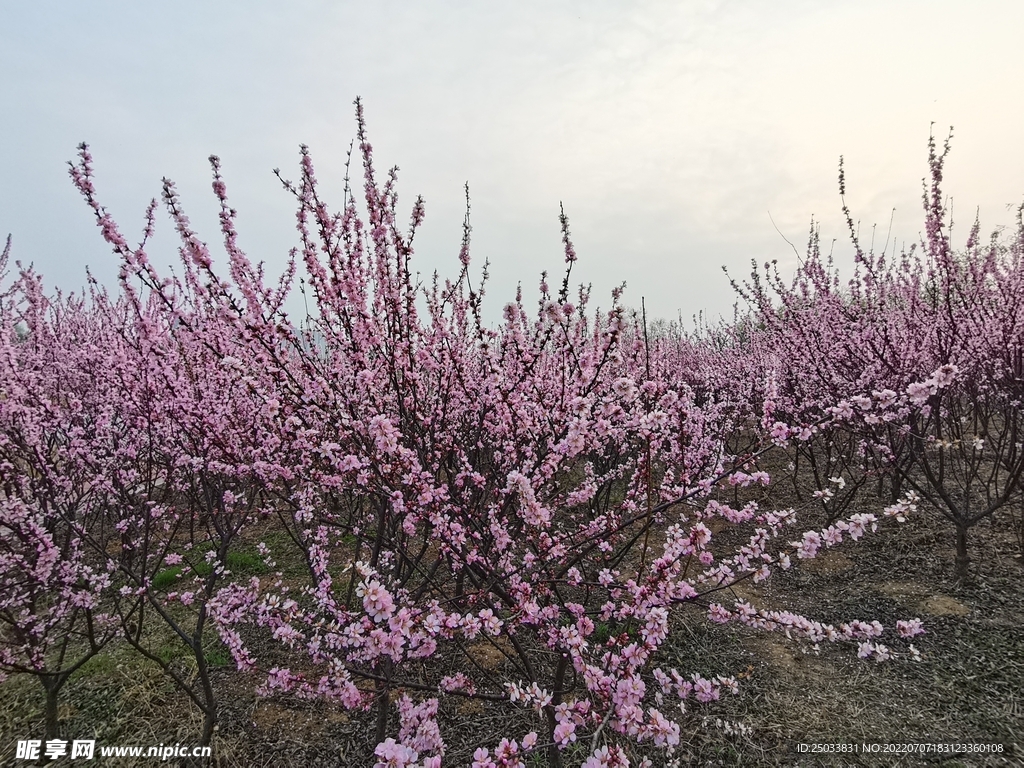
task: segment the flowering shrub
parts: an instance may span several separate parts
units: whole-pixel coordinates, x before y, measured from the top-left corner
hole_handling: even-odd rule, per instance
[[[535,312],[517,295],[494,328],[480,320],[485,280],[474,281],[468,213],[455,279],[421,282],[410,261],[424,203],[415,201],[407,230],[398,225],[397,169],[380,182],[357,101],[363,214],[347,177],[342,211],[333,214],[322,200],[311,157],[303,147],[298,182],[281,181],[296,200],[299,245],[275,287],[240,249],[219,160],[210,158],[228,269],[224,278],[187,218],[171,181],[164,181],[162,198],[181,241],[181,275],[164,278],[149,262],[145,247],[155,228],[156,200],[147,208],[142,243],[133,248],[98,201],[91,156],[84,144],[70,174],[122,264],[120,294],[114,302],[95,286],[87,296],[48,303],[29,272],[4,297],[3,498],[0,579],[29,569],[37,592],[12,590],[0,664],[46,677],[54,641],[79,646],[77,628],[87,624],[86,653],[97,653],[113,632],[167,673],[204,714],[203,742],[209,742],[219,711],[208,656],[212,628],[260,694],[313,697],[376,715],[376,766],[438,766],[447,751],[437,714],[455,699],[472,699],[493,710],[536,714],[531,730],[498,734],[475,752],[473,766],[523,766],[531,753],[557,767],[576,748],[588,767],[629,765],[630,744],[671,754],[682,738],[677,713],[740,691],[736,677],[673,667],[660,660],[677,610],[695,610],[713,622],[778,632],[812,646],[834,641],[875,662],[918,652],[908,642],[924,630],[918,619],[901,620],[890,632],[869,617],[837,625],[721,596],[743,580],[758,583],[836,546],[864,539],[886,519],[901,521],[947,481],[921,480],[969,369],[952,353],[934,358],[919,350],[889,366],[909,328],[892,323],[891,338],[861,310],[931,296],[923,286],[863,255],[864,278],[853,301],[838,295],[827,269],[812,257],[792,291],[772,281],[784,309],[774,309],[761,282],[750,287],[758,324],[719,329],[700,338],[649,332],[645,318],[628,317],[616,291],[606,312],[591,311],[588,289],[570,290],[576,257],[566,215],[560,216],[565,270],[554,290],[544,275]],[[792,443],[814,445],[816,491],[797,509],[776,509],[738,495],[773,483],[759,457]],[[885,466],[902,478],[901,491],[879,517],[850,505],[869,472]],[[159,622],[195,661],[193,677],[157,653],[143,627]],[[300,265],[315,309],[297,329],[283,308]],[[838,342],[836,316],[863,327],[863,345]],[[258,551],[261,567],[232,573],[242,550]],[[303,578],[276,569],[282,555],[302,560]],[[825,345],[802,356],[780,353],[785,344]],[[825,505],[824,524],[803,522],[808,509]],[[1002,453],[1002,472],[1019,472],[1012,454]]]
[[[84,527],[101,536],[103,524],[94,507],[104,478],[97,468],[97,448],[118,434],[104,389],[110,384],[92,353],[110,341],[110,328],[82,311],[82,303],[73,299],[45,297],[39,275],[19,265],[20,275],[0,296],[0,320],[5,330],[0,336],[0,682],[9,673],[29,674],[37,678],[46,692],[46,737],[57,737],[58,695],[70,676],[105,646],[114,633],[108,598],[115,579],[103,561],[93,557],[78,534]],[[10,238],[0,257],[0,279],[6,278]]]
[[[925,236],[920,244],[896,256],[862,251],[849,210],[843,205],[855,250],[855,274],[844,287],[830,259],[822,257],[813,227],[808,252],[790,286],[769,269],[763,281],[757,273],[740,289],[761,329],[757,343],[770,350],[779,384],[773,403],[782,430],[795,423],[803,434],[793,432],[819,478],[845,473],[856,478],[855,490],[866,472],[891,476],[894,500],[909,486],[955,526],[957,576],[968,577],[967,532],[974,524],[995,514],[1019,494],[1024,466],[1020,437],[1022,388],[1021,347],[1024,307],[1020,298],[1024,269],[1024,206],[1018,210],[1018,228],[1006,243],[995,232],[986,246],[979,237],[980,223],[975,220],[962,253],[953,250],[949,234],[952,226],[941,191],[943,165],[950,148],[948,139],[941,155],[929,139],[930,184],[924,188]],[[828,430],[807,429],[807,423],[830,412],[838,422]],[[840,193],[846,189],[840,164]]]

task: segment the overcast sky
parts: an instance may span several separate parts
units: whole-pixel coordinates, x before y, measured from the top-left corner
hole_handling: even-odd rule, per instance
[[[793,267],[797,259],[783,235],[803,251],[812,215],[839,255],[847,254],[837,183],[838,157],[845,155],[848,200],[866,241],[877,222],[876,246],[883,245],[894,207],[893,239],[912,243],[922,230],[921,195],[930,123],[939,138],[956,128],[946,179],[961,244],[978,207],[984,230],[1011,224],[1024,194],[1022,122],[1024,2],[966,2],[627,0],[464,2],[262,2],[0,2],[0,234],[13,233],[13,257],[35,264],[50,284],[71,290],[83,284],[86,268],[111,285],[118,267],[65,172],[79,142],[91,143],[99,193],[132,241],[137,239],[145,206],[166,176],[176,181],[192,223],[220,254],[207,156],[220,155],[230,197],[239,211],[240,243],[250,256],[278,272],[296,238],[292,203],[271,172],[275,167],[296,178],[299,143],[308,144],[329,198],[339,207],[344,156],[355,131],[353,99],[362,97],[378,167],[398,166],[403,221],[418,193],[426,199],[426,220],[416,242],[419,270],[455,275],[464,207],[463,184],[471,185],[474,265],[491,260],[490,318],[513,296],[518,281],[532,297],[542,269],[560,275],[559,200],[565,205],[579,257],[573,280],[594,283],[595,302],[607,307],[610,289],[625,280],[627,305],[646,300],[650,316],[730,313],[734,297],[721,267],[742,278],[754,259]],[[151,253],[158,266],[175,260],[176,240],[163,213]]]

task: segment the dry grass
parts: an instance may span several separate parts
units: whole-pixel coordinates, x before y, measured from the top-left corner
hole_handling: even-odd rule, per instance
[[[707,675],[740,673],[742,694],[705,705],[689,704],[683,723],[682,764],[752,766],[819,765],[1024,765],[1024,573],[1019,538],[1008,513],[978,526],[972,534],[973,580],[961,586],[953,577],[952,529],[934,512],[923,508],[905,524],[889,525],[859,544],[843,547],[791,571],[774,575],[766,587],[741,586],[735,595],[768,607],[785,607],[825,622],[877,619],[891,627],[898,620],[920,615],[928,632],[916,642],[924,656],[919,663],[902,658],[881,664],[859,660],[850,648],[822,647],[818,653],[780,636],[708,624],[696,608],[681,608],[673,618],[674,633],[660,655],[660,663]],[[289,699],[257,700],[252,693],[255,681],[225,666],[215,672],[223,710],[213,746],[217,764],[224,766],[369,766],[374,744],[372,714],[344,712],[327,704]],[[118,647],[89,663],[66,685],[61,712],[63,736],[120,745],[193,744],[202,722],[192,706],[153,666],[144,664],[126,648]],[[534,713],[455,700],[444,703],[438,718],[449,745],[446,765],[468,765],[475,747],[493,744],[500,735],[524,733],[541,726]],[[42,730],[42,691],[33,679],[9,680],[0,690],[0,765],[12,764],[16,739],[38,737]],[[892,757],[855,755],[817,756],[796,752],[798,743],[924,742],[1004,744],[1002,755]],[[495,649],[474,646],[469,651],[485,666],[501,667],[503,659]],[[868,492],[861,506],[868,511],[879,505]],[[582,746],[566,759],[569,766],[580,763]],[[635,755],[648,754],[660,765],[664,755],[639,749]],[[786,506],[785,490],[773,501]]]

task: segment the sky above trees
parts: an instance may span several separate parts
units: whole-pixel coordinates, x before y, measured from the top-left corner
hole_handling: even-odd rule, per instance
[[[1024,74],[1016,57],[1024,7],[1012,2],[745,2],[515,3],[191,2],[172,3],[6,4],[0,7],[0,102],[4,111],[0,147],[0,234],[13,234],[13,257],[36,265],[49,284],[68,290],[82,286],[87,268],[103,283],[114,285],[117,266],[65,172],[79,142],[88,141],[96,161],[98,189],[127,234],[141,231],[144,210],[165,176],[175,180],[192,223],[213,246],[219,240],[207,156],[220,155],[244,250],[278,273],[295,238],[293,203],[271,172],[297,178],[298,144],[308,143],[326,192],[339,209],[346,152],[355,133],[353,99],[361,95],[378,168],[399,164],[400,208],[408,213],[417,194],[426,200],[426,221],[415,243],[421,272],[457,273],[466,182],[471,189],[474,269],[490,261],[489,316],[494,320],[519,283],[533,296],[541,270],[560,273],[559,201],[564,205],[580,260],[573,278],[593,283],[595,303],[606,307],[611,288],[626,281],[625,302],[661,317],[729,314],[735,298],[721,267],[742,278],[754,259],[793,268],[803,250],[812,215],[843,265],[849,254],[837,183],[838,156],[845,156],[848,202],[867,246],[875,224],[875,247],[915,242],[922,231],[921,193],[930,125],[940,139],[955,128],[944,188],[953,197],[954,245],[962,245],[977,211],[984,231],[1011,223],[1024,194],[1024,151],[1017,115]],[[164,214],[151,253],[158,265],[175,262],[177,241]]]

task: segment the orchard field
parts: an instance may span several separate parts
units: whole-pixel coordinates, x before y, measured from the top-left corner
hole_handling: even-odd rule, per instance
[[[272,280],[240,250],[219,160],[210,158],[224,254],[215,258],[189,221],[171,181],[147,208],[138,245],[103,208],[87,145],[70,166],[70,176],[122,266],[119,286],[60,295],[3,250],[0,317],[0,763],[20,765],[17,742],[89,739],[100,745],[210,745],[213,756],[195,765],[412,767],[756,765],[1015,765],[1024,759],[1024,417],[1024,225],[985,237],[978,221],[956,248],[940,183],[950,144],[929,143],[921,241],[906,251],[863,249],[844,201],[855,260],[845,275],[820,248],[814,225],[794,277],[762,264],[734,284],[741,307],[732,322],[685,329],[624,308],[616,291],[605,311],[571,275],[577,257],[563,212],[563,274],[542,280],[536,309],[516,295],[495,325],[484,322],[486,269],[471,262],[469,203],[455,277],[420,279],[412,253],[423,201],[400,222],[396,171],[378,174],[358,100],[356,141],[340,212],[321,199],[311,157],[303,146],[297,181],[280,180],[296,201],[299,242],[283,277]],[[164,274],[146,256],[162,206],[180,238],[180,267]],[[937,745],[931,752],[867,752],[871,745]],[[284,308],[300,289],[309,314],[297,321]]]

